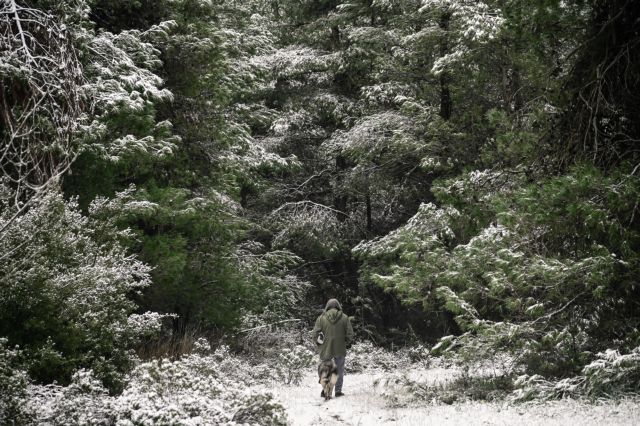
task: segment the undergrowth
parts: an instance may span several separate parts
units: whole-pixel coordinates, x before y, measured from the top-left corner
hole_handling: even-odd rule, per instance
[[[193,353],[176,360],[164,358],[139,363],[127,377],[127,383],[122,393],[112,397],[91,371],[81,370],[74,374],[72,383],[68,386],[50,385],[30,385],[23,410],[32,416],[34,424],[99,425],[131,426],[136,425],[207,425],[211,424],[222,425],[248,424],[253,425],[286,425],[287,421],[284,409],[271,393],[256,384],[259,372],[248,368],[239,360],[229,354],[228,348],[223,346],[212,352],[205,341],[197,341]]]
[[[450,404],[457,402],[470,401],[489,401],[487,402],[502,400],[510,394],[513,390],[513,379],[508,376],[504,376],[476,377],[465,374],[463,374],[448,382],[431,385],[413,381],[409,379],[405,378],[404,384],[415,398],[437,404],[441,403]]]
[[[425,401],[436,404],[448,404],[467,401],[505,401],[515,403],[567,398],[594,400],[605,399],[619,399],[640,396],[640,346],[626,355],[614,350],[609,350],[597,354],[594,360],[583,368],[579,374],[563,378],[545,377],[539,374],[533,375],[523,374],[515,369],[504,368],[504,364],[492,368],[485,365],[473,365],[455,358],[443,369],[445,376],[442,380],[436,381],[418,377],[411,377],[405,374],[396,374],[385,378],[385,384],[394,389],[386,394],[392,405],[405,405],[412,400]],[[430,361],[429,365],[443,365],[444,359],[438,358]]]

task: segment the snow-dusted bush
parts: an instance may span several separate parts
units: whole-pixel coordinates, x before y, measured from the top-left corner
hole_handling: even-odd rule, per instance
[[[216,354],[208,355],[193,354],[176,361],[162,360],[143,363],[136,367],[131,374],[130,382],[122,394],[115,402],[119,425],[142,424],[230,424],[234,423],[267,424],[285,424],[284,408],[272,400],[271,396],[263,391],[249,388],[233,376],[220,371]]]
[[[515,389],[510,396],[510,400],[517,402],[522,402],[536,399],[539,400],[553,399],[571,396],[578,396],[583,392],[584,377],[580,376],[576,376],[558,381],[551,381],[538,374],[532,375],[525,374],[518,377],[514,382]]]
[[[251,369],[242,368],[236,369],[238,374],[255,382],[265,383],[274,382],[286,384],[298,384],[304,373],[315,363],[317,357],[315,353],[303,344],[307,340],[308,334],[299,321],[291,321],[280,325],[288,324],[283,327],[260,326],[244,334],[238,341],[242,350],[242,355],[248,364],[250,361],[252,365]],[[226,357],[228,363],[238,362],[241,358],[236,357]]]
[[[597,354],[597,359],[584,367],[582,373],[586,379],[585,385],[588,393],[595,396],[606,395],[623,392],[633,392],[638,393],[640,390],[640,345],[629,353],[623,355],[617,350],[609,349],[603,352]]]
[[[278,357],[277,369],[279,377],[285,384],[298,384],[303,375],[304,371],[313,365],[315,357],[315,354],[307,348],[301,345],[298,345],[294,347],[284,350]]]
[[[115,425],[116,415],[113,411],[112,400],[107,390],[91,370],[79,370],[73,375],[71,383],[67,386],[62,386],[55,384],[29,386],[26,409],[32,416],[35,424],[56,425]]]
[[[122,376],[132,366],[133,348],[140,336],[156,331],[162,317],[152,313],[132,315],[135,305],[130,296],[149,284],[149,267],[127,253],[119,241],[129,233],[118,230],[112,221],[99,217],[106,201],[98,199],[90,208],[89,216],[82,215],[75,200],[65,201],[61,195],[49,194],[22,216],[17,217],[0,239],[0,336],[6,336],[9,342],[20,345],[23,351],[23,360],[31,377],[37,381],[67,383],[76,369],[89,368],[111,389],[120,388]],[[10,220],[10,212],[0,215],[0,226]],[[126,203],[122,195],[111,202]]]
[[[231,378],[236,382],[245,386],[272,383],[276,377],[274,375],[274,368],[272,363],[267,363],[264,358],[259,357],[247,356],[247,354],[236,354],[232,353],[230,347],[226,345],[222,345],[216,348],[215,351],[207,350],[200,339],[197,343],[201,345],[201,355],[209,354],[216,364],[217,371],[223,376]],[[273,358],[268,358],[268,360],[273,360]]]
[[[361,372],[369,369],[374,370],[392,371],[400,365],[409,363],[406,353],[398,352],[392,352],[366,341],[355,343],[347,352],[347,360],[345,364],[345,368],[348,373]]]
[[[367,341],[361,341],[354,344],[347,352],[347,361],[345,367],[347,372],[361,372],[367,370],[372,370],[393,371],[403,366],[407,366],[412,363],[421,364],[425,366],[430,364],[432,360],[429,349],[420,344],[406,347],[391,351]]]
[[[16,367],[16,358],[20,355],[18,350],[7,347],[7,339],[0,337],[0,424],[9,424],[10,420],[19,423],[26,422],[28,417],[23,407],[26,396],[27,376],[26,372]]]
[[[405,349],[404,351],[409,360],[413,363],[426,362],[430,362],[430,350],[422,344],[417,344],[419,345],[412,346]]]
[[[244,316],[243,325],[247,325],[236,337],[236,344],[243,353],[250,355],[255,359],[275,359],[285,349],[289,349],[298,345],[307,343],[311,343],[308,331],[302,321],[295,319],[287,319],[268,324],[262,315],[253,315],[249,314]]]
[[[622,354],[617,350],[610,349],[597,354],[597,359],[584,367],[579,375],[557,381],[548,380],[539,375],[522,375],[515,382],[516,389],[512,395],[512,399],[518,401],[524,401],[532,399],[550,399],[571,396],[611,397],[627,393],[638,393],[640,389],[640,347],[637,347],[628,354]]]
[[[285,409],[264,389],[250,387],[233,375],[228,373],[221,364],[221,359],[231,359],[225,349],[208,355],[195,353],[178,360],[159,359],[137,365],[127,378],[127,385],[120,396],[110,396],[105,388],[91,371],[81,370],[74,375],[72,383],[65,387],[54,385],[29,387],[28,409],[33,415],[37,424],[111,425],[125,426],[138,425],[233,425],[242,424],[265,425],[286,425]]]

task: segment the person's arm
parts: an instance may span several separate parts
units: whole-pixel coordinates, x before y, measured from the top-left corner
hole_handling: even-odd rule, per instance
[[[314,343],[317,343],[317,339],[320,332],[322,332],[321,319],[322,316],[319,316],[316,321],[313,329],[311,333],[311,336]]]
[[[354,333],[349,316],[346,316],[347,319],[346,324],[346,344],[350,346],[353,341],[354,337]]]

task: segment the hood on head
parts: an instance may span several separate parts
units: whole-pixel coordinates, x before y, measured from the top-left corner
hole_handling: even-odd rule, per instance
[[[342,318],[342,311],[333,308],[327,311],[326,311],[324,315],[331,323],[335,323]]]
[[[330,299],[327,303],[325,309],[325,317],[333,323],[336,323],[342,316],[341,306],[337,299]]]
[[[325,311],[329,311],[331,309],[336,309],[340,311],[341,311],[341,306],[337,299],[330,299],[327,303],[325,309]]]

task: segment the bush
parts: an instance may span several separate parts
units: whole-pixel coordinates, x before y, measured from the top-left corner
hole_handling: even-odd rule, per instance
[[[501,400],[513,390],[513,381],[511,377],[507,376],[474,376],[467,374],[462,374],[448,381],[434,384],[428,383],[423,383],[404,377],[402,382],[412,396],[417,399],[437,404],[442,403],[447,404],[451,404],[455,402],[472,401],[496,401]]]
[[[17,349],[11,349],[7,347],[7,339],[0,337],[0,424],[9,424],[10,420],[18,424],[27,422],[28,417],[23,407],[27,393],[26,389],[28,381],[27,374],[17,366],[17,359],[20,353]]]
[[[407,365],[411,362],[407,351],[400,351],[392,352],[378,346],[374,346],[370,341],[356,342],[347,352],[347,360],[345,364],[346,372],[351,373],[362,372],[368,370],[373,370],[392,371],[397,369],[403,365]]]
[[[271,396],[262,391],[249,389],[240,381],[221,372],[215,355],[205,356],[193,354],[176,361],[161,360],[141,364],[132,372],[130,384],[116,402],[120,424],[179,424],[191,419],[198,419],[200,424],[231,424],[235,422],[258,422],[262,424],[285,424],[284,409],[272,400]]]
[[[263,318],[253,315],[246,315],[244,319],[244,329],[236,335],[233,344],[234,348],[256,360],[272,360],[277,358],[282,351],[301,345],[311,345],[311,341],[309,333],[304,322],[296,319],[286,320],[271,324],[265,322]]]
[[[60,386],[55,384],[43,385],[34,385],[29,387],[29,397],[27,403],[27,410],[33,417],[36,424],[61,425],[111,425],[115,423],[117,417],[113,410],[112,398],[108,394],[107,390],[91,370],[80,370],[73,375],[71,382],[68,386]]]
[[[283,407],[265,390],[250,387],[229,373],[229,361],[234,359],[223,349],[210,354],[195,353],[174,361],[164,359],[138,364],[128,377],[127,384],[122,394],[118,396],[109,396],[107,390],[91,371],[81,370],[74,375],[71,385],[65,387],[52,385],[30,387],[28,407],[38,424],[93,425],[116,425],[120,426],[170,424],[229,425],[243,424],[286,425],[286,415]],[[226,366],[220,363],[221,357],[227,360]]]
[[[430,350],[421,344],[419,344],[410,347],[404,350],[410,362],[415,363],[428,363],[430,360]]]
[[[285,384],[299,384],[305,369],[307,369],[313,365],[315,357],[315,354],[304,346],[298,345],[293,348],[283,351],[278,357],[277,369],[278,374]]]
[[[633,349],[629,354],[621,355],[618,350],[609,349],[597,355],[597,359],[585,367],[582,372],[585,378],[585,386],[588,394],[594,396],[600,396],[613,395],[628,392],[638,393],[640,390],[640,346]]]
[[[128,254],[119,242],[127,235],[127,231],[119,231],[112,220],[101,216],[104,210],[124,206],[127,194],[122,194],[114,200],[98,199],[90,207],[88,216],[82,215],[75,200],[66,201],[59,195],[51,193],[26,213],[16,219],[0,240],[0,312],[0,336],[5,336],[11,344],[18,344],[22,349],[24,363],[31,377],[40,383],[49,383],[55,380],[61,383],[69,383],[73,372],[81,368],[91,369],[112,390],[121,389],[123,376],[132,365],[133,347],[140,337],[156,330],[160,324],[160,315],[152,313],[133,315],[135,305],[129,297],[149,284],[149,268]],[[5,211],[0,217],[0,225],[10,220]]]
[[[587,396],[592,397],[617,397],[629,393],[638,393],[640,389],[640,346],[623,356],[619,351],[611,349],[597,354],[597,359],[584,367],[579,375],[556,381],[547,380],[542,375],[522,375],[515,382],[516,389],[510,398],[516,401],[524,401],[534,399],[552,399],[570,396],[571,397]]]

